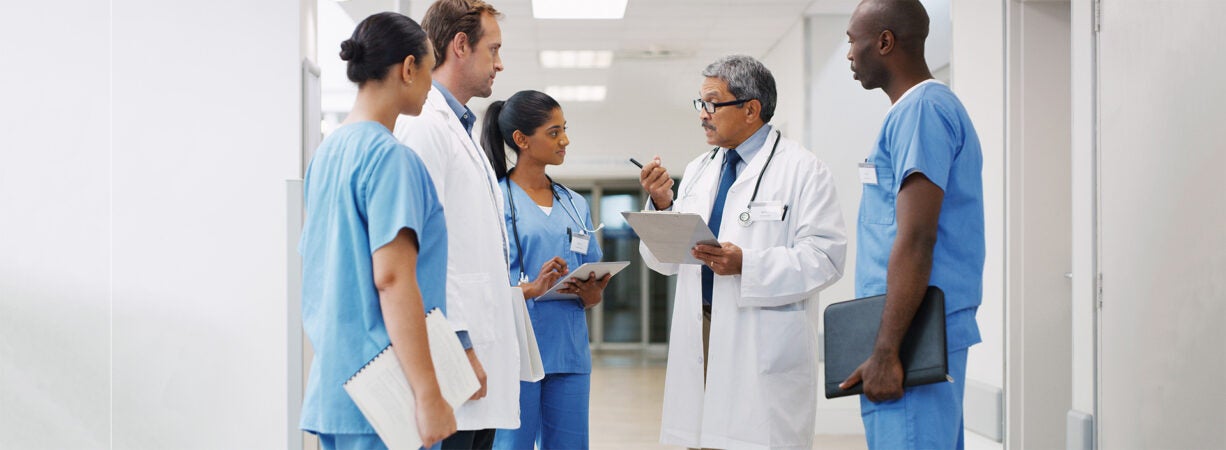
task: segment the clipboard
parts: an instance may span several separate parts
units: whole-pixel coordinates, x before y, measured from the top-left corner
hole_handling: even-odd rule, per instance
[[[535,299],[537,301],[570,300],[579,300],[578,295],[574,294],[559,293],[558,290],[565,287],[567,281],[572,279],[583,280],[587,280],[590,273],[595,272],[597,278],[601,278],[609,274],[615,275],[631,263],[627,261],[619,261],[617,262],[598,262],[586,263],[577,268],[570,271],[567,275],[562,278],[545,293]]]
[[[659,262],[678,264],[702,264],[689,253],[693,247],[699,244],[719,246],[717,239],[703,219],[697,214],[666,211],[646,211],[642,212],[622,212],[623,217]]]

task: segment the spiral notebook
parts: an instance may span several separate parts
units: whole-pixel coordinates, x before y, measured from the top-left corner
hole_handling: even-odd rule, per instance
[[[346,391],[389,450],[412,450],[420,448],[422,444],[417,428],[414,394],[390,344],[373,359],[355,373],[343,386]],[[455,410],[479,389],[480,385],[458,338],[442,313],[437,309],[430,312],[426,318],[427,333],[431,355],[442,396]]]

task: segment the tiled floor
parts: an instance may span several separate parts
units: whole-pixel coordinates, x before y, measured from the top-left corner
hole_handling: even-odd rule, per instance
[[[593,450],[652,449],[677,449],[658,443],[665,369],[664,353],[635,351],[598,351],[593,354],[593,368],[591,388],[591,442]],[[814,449],[850,450],[866,448],[863,436],[856,435],[844,436],[820,435],[815,438]]]

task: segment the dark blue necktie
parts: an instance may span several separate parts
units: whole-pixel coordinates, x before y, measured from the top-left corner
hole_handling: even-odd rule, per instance
[[[708,221],[708,225],[714,235],[718,238],[720,230],[725,201],[729,190],[736,177],[736,166],[742,160],[734,149],[729,149],[726,153],[720,178],[718,190]],[[702,297],[704,305],[711,305],[713,280],[714,272],[707,266],[703,264],[701,273],[702,289]]]

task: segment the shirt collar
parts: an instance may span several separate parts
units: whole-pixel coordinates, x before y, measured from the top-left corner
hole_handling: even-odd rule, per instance
[[[471,110],[461,103],[442,85],[435,80],[432,85],[441,92],[448,105],[453,111],[471,137],[472,133],[472,129],[476,121],[475,115]]]
[[[737,153],[747,165],[764,145],[772,128],[769,124],[764,124],[753,134],[747,139],[735,148]]]

